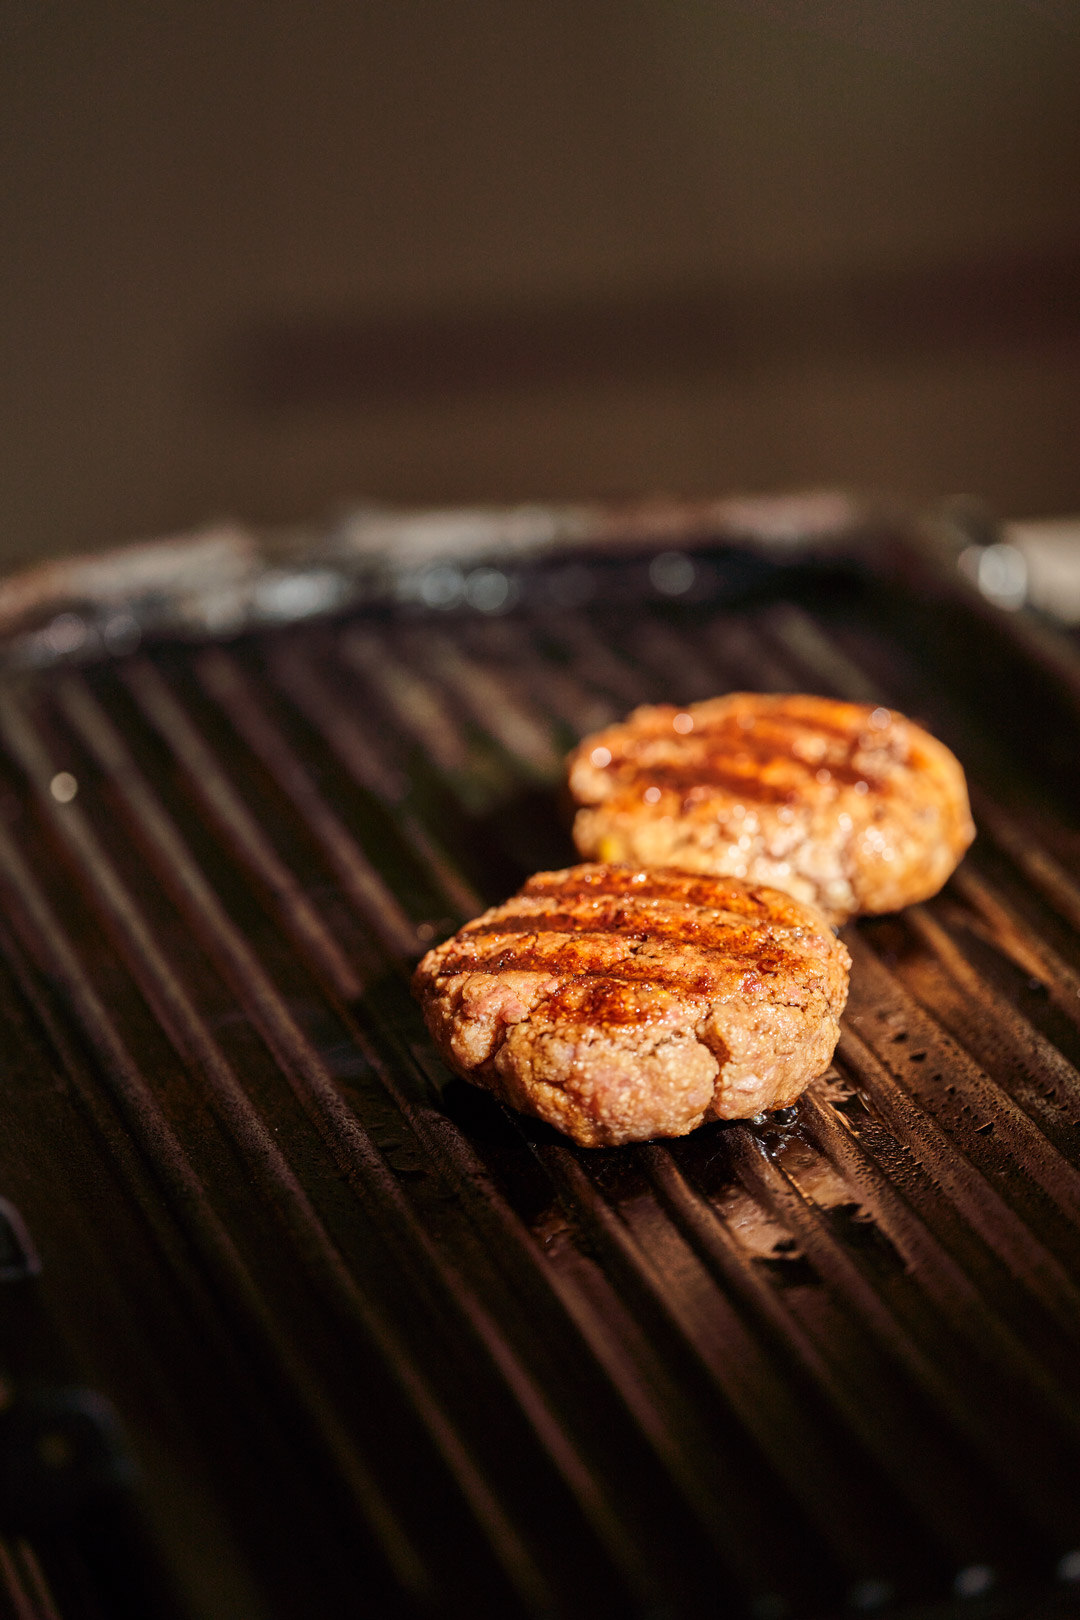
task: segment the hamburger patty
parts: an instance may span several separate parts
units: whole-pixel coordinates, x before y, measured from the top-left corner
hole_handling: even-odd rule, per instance
[[[857,914],[892,911],[937,893],[974,837],[963,770],[948,748],[896,711],[816,697],[735,693],[680,709],[667,705],[638,708],[625,722],[588,736],[569,758],[569,788],[578,808],[572,833],[580,854],[588,858],[735,876],[782,889],[819,907],[833,923]]]
[[[533,876],[515,898],[490,910],[425,955],[414,974],[414,989],[442,1056],[458,1074],[592,1147],[685,1134],[707,1120],[745,1117],[790,1104],[831,1061],[847,991],[850,958],[818,913],[787,895],[724,877],[696,877],[675,871],[584,865]]]

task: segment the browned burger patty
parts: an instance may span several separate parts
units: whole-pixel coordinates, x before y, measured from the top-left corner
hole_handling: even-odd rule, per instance
[[[737,693],[678,709],[670,705],[638,708],[625,722],[588,736],[569,758],[569,787],[577,809],[573,838],[583,857],[730,875],[782,889],[821,908],[833,923],[855,914],[892,911],[937,893],[974,837],[963,770],[948,748],[896,711],[811,696]]]
[[[724,877],[695,877],[676,871],[587,865],[534,875],[516,897],[479,917],[421,959],[413,986],[440,1052],[455,1072],[591,1147],[686,1134],[706,1120],[743,1117],[790,1104],[830,1063],[846,998],[850,958],[818,913],[787,895]]]

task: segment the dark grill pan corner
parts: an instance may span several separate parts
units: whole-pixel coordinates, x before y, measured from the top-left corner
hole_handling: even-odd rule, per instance
[[[267,554],[232,620],[191,617],[191,583],[129,603],[92,580],[8,637],[0,702],[0,1613],[18,1620],[306,1620],[312,1616],[799,1620],[874,1613],[914,1620],[1058,1618],[1080,1604],[1080,1215],[1080,657],[1046,625],[990,607],[958,579],[942,524],[857,510],[837,496],[829,503],[515,514],[408,531],[404,563],[343,528],[297,555]],[[959,754],[969,773],[980,836],[958,874],[933,902],[844,931],[856,966],[836,1067],[785,1114],[626,1150],[583,1151],[444,1073],[407,989],[411,965],[425,947],[538,869],[574,859],[559,798],[561,759],[577,737],[645,700],[691,701],[731,688],[806,690],[892,704],[924,722]],[[30,1512],[20,1443],[46,1480],[45,1507]]]

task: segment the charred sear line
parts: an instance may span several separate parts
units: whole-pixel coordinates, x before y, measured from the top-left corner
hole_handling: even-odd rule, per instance
[[[715,760],[704,759],[699,762],[682,766],[654,764],[634,766],[630,782],[624,782],[625,791],[632,792],[641,781],[646,781],[674,794],[684,795],[696,787],[705,786],[722,790],[749,802],[760,803],[794,803],[800,798],[800,787],[793,783],[784,784],[772,783],[752,772],[741,773],[735,770],[726,770]]]
[[[888,767],[903,763],[876,738],[871,741],[861,734],[841,733],[815,722],[779,724],[770,720],[765,734],[746,730],[730,717],[720,725],[703,725],[679,746],[677,759],[652,758],[657,746],[672,747],[669,738],[650,734],[630,739],[622,749],[615,747],[607,772],[627,788],[646,778],[675,792],[702,785],[719,788],[762,801],[780,802],[798,795],[807,781],[815,780],[818,769],[828,769],[831,780],[842,786],[865,780],[877,792],[891,791]],[[806,757],[807,741],[815,736],[839,736],[845,745],[841,754],[826,744],[818,758]],[[858,751],[873,757],[877,769],[867,770],[868,758],[858,767],[853,761]],[[780,781],[769,781],[769,773],[781,775]]]
[[[676,989],[683,1012],[688,995],[707,1000],[708,988],[697,990],[667,975],[659,974],[654,969],[651,975],[639,977],[621,973],[580,973],[566,979],[541,999],[536,1010],[547,1022],[560,1025],[565,1029],[587,1029],[597,1032],[617,1026],[640,1026],[666,1019],[672,1002],[672,991]]]
[[[556,896],[561,906],[594,902],[600,897],[641,901],[662,901],[745,917],[756,925],[771,925],[783,921],[785,897],[775,893],[770,904],[740,886],[728,884],[722,876],[699,878],[685,872],[654,870],[644,873],[632,868],[591,867],[588,878],[561,879],[560,874],[539,874],[528,880],[521,892],[523,897]]]
[[[462,931],[462,939],[469,941],[519,934],[605,936],[617,942],[649,942],[690,946],[702,954],[729,958],[741,953],[752,939],[755,960],[761,960],[764,954],[761,933],[747,924],[719,924],[682,914],[665,916],[620,908],[591,914],[559,912],[509,914],[490,921],[474,923]],[[774,943],[774,953],[787,961],[794,955]]]
[[[570,941],[553,936],[549,939],[537,938],[531,948],[511,947],[486,954],[462,951],[446,957],[439,966],[440,977],[476,973],[494,975],[512,973],[534,973],[564,980],[592,978],[639,984],[661,981],[672,987],[679,986],[694,994],[711,994],[715,987],[715,975],[703,960],[693,957],[641,960],[629,952],[610,962],[589,966],[586,953]]]
[[[807,725],[817,732],[847,741],[855,741],[867,734],[867,709],[863,706],[792,694],[732,694],[725,700],[725,707],[717,713],[710,702],[692,707],[695,717],[694,735],[746,734],[761,731],[782,736],[789,732],[804,734]]]
[[[648,780],[673,793],[684,793],[697,786],[718,788],[757,802],[795,802],[802,796],[807,781],[813,780],[818,788],[823,785],[815,774],[822,769],[828,770],[830,781],[848,787],[862,780],[878,794],[892,791],[889,779],[852,765],[849,760],[838,761],[824,757],[819,761],[809,762],[797,757],[762,752],[745,761],[746,769],[740,769],[741,757],[747,750],[740,749],[730,756],[704,755],[677,764],[662,762],[633,765],[634,779]],[[767,771],[778,764],[785,770],[785,780],[769,781]],[[796,768],[798,776],[793,780],[791,766]]]
[[[757,948],[751,957],[722,956],[719,962],[691,946],[678,954],[669,952],[661,961],[651,954],[640,959],[632,948],[634,943],[621,935],[606,936],[614,959],[594,966],[585,965],[595,958],[596,939],[590,944],[573,936],[533,932],[523,937],[532,943],[515,941],[500,949],[495,944],[499,936],[492,936],[493,950],[470,950],[468,940],[462,940],[460,947],[442,958],[438,971],[445,976],[466,973],[504,974],[514,972],[542,973],[562,977],[603,975],[640,982],[658,977],[671,984],[684,984],[696,994],[711,994],[718,984],[718,970],[726,966],[730,971],[769,976],[806,967],[796,956],[779,948]]]

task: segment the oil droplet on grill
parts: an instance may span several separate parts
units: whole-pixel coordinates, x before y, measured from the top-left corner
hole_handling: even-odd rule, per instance
[[[54,776],[49,784],[50,792],[59,803],[66,804],[73,800],[78,790],[78,783],[76,779],[70,772],[62,771]]]
[[[1080,1550],[1073,1550],[1063,1555],[1058,1563],[1056,1573],[1060,1580],[1070,1582],[1080,1582]]]
[[[972,1564],[959,1571],[954,1582],[954,1590],[959,1597],[976,1597],[986,1592],[993,1586],[995,1578],[994,1571],[986,1564]]]

